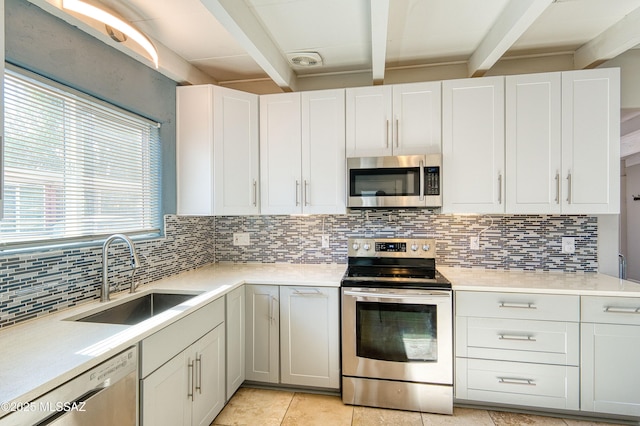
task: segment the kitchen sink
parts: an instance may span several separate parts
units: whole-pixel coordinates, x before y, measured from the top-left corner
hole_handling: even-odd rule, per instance
[[[198,294],[167,293],[156,292],[152,292],[114,306],[99,311],[79,318],[69,318],[75,321],[133,325],[141,322],[182,303],[196,296]]]

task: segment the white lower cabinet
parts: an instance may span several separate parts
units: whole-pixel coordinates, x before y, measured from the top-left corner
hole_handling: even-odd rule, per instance
[[[257,285],[246,285],[246,379],[251,381],[337,389],[340,381],[339,358],[339,288]]]
[[[582,352],[581,381],[581,408],[585,411],[640,417],[640,298],[592,297],[584,296],[582,301],[581,348]]]
[[[339,355],[339,294],[337,288],[283,287],[279,288],[281,304],[280,311],[280,323],[281,383],[286,384],[330,388],[339,388],[340,384]]]
[[[141,343],[141,384],[140,388],[141,408],[141,424],[154,426],[195,425],[209,425],[225,405],[225,339],[224,316],[224,297],[202,308],[145,339]]]
[[[226,400],[229,400],[245,380],[245,319],[246,315],[245,292],[244,286],[241,286],[225,295],[226,311],[225,321],[226,335]]]
[[[455,391],[457,400],[464,400],[533,407],[577,410],[580,406],[580,338],[579,334],[580,306],[580,296],[456,291],[456,382]]]

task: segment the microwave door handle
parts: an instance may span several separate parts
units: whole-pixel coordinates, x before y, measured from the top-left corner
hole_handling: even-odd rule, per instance
[[[419,175],[420,183],[420,187],[419,189],[420,193],[419,200],[423,202],[425,198],[424,193],[425,195],[425,189],[424,168],[424,164],[423,160],[420,160],[419,165],[419,169],[420,177]]]

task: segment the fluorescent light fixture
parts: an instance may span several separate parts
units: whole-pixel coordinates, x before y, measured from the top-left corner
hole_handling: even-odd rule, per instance
[[[110,27],[124,34],[141,46],[150,56],[157,69],[159,61],[157,50],[151,42],[146,36],[126,22],[121,19],[102,9],[80,0],[62,0],[62,8],[83,15],[101,22]]]

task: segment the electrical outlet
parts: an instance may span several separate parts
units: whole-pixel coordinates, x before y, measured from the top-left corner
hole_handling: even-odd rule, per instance
[[[248,233],[233,233],[233,245],[236,246],[246,246],[250,244],[250,234]]]
[[[575,253],[575,238],[573,237],[562,237],[562,253],[567,254],[571,254]]]
[[[323,234],[321,237],[321,244],[322,248],[329,248],[330,246],[330,242],[329,235]]]
[[[480,249],[479,244],[479,236],[471,236],[469,242],[469,249],[474,250],[478,250]]]

